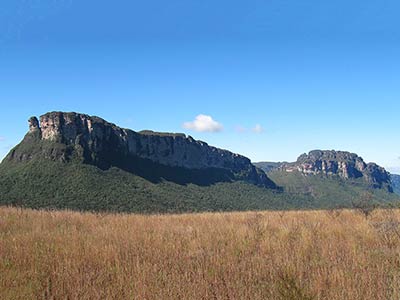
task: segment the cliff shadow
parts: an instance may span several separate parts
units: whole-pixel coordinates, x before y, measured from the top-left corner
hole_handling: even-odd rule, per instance
[[[197,169],[189,169],[181,167],[175,167],[159,164],[148,159],[144,159],[136,156],[106,155],[106,157],[99,157],[96,162],[91,162],[102,170],[106,170],[112,167],[116,167],[133,174],[141,177],[153,183],[159,183],[163,181],[169,181],[181,185],[193,184],[201,186],[209,186],[221,182],[231,182],[235,180],[234,174],[229,170],[217,168]]]

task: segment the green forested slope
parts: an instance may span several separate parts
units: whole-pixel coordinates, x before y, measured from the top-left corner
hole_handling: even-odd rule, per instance
[[[0,205],[15,205],[34,208],[49,208],[83,210],[153,213],[164,212],[217,211],[233,211],[274,209],[325,208],[341,206],[351,206],[352,201],[359,199],[366,188],[360,183],[349,183],[341,180],[322,178],[311,176],[305,177],[294,174],[280,174],[276,172],[271,174],[271,178],[284,188],[283,192],[274,191],[248,183],[239,181],[231,182],[221,182],[207,185],[187,184],[180,184],[169,181],[152,182],[141,177],[117,168],[102,170],[94,166],[77,163],[65,163],[46,160],[34,160],[21,163],[3,162],[0,166]],[[374,190],[375,200],[380,202],[393,201],[397,199],[394,195],[380,190]]]

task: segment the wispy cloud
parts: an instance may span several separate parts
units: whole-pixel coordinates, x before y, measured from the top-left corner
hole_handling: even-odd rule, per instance
[[[264,132],[265,131],[263,127],[259,124],[257,124],[253,129],[252,127],[252,131],[255,133],[258,133],[259,134]]]
[[[1,136],[0,137],[0,142],[5,141],[5,137]]]
[[[253,127],[247,128],[243,126],[239,125],[238,125],[234,128],[235,132],[240,134],[247,133],[251,133],[260,134],[264,132],[265,130],[262,125],[258,124],[257,124]]]
[[[214,120],[211,116],[201,114],[196,117],[194,121],[184,123],[183,126],[184,129],[193,130],[199,132],[219,132],[223,130],[223,125],[220,123]]]

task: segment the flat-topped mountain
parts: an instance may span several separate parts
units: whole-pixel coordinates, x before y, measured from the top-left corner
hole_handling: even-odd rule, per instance
[[[29,131],[22,142],[10,152],[4,161],[23,161],[42,158],[65,162],[76,161],[97,166],[102,169],[107,169],[114,166],[129,171],[141,173],[145,171],[138,167],[146,162],[171,167],[183,168],[189,170],[197,170],[199,174],[197,181],[208,181],[244,180],[254,184],[270,188],[277,188],[274,184],[265,174],[262,170],[256,168],[246,157],[224,150],[210,146],[206,143],[180,133],[161,133],[150,131],[136,132],[132,130],[121,128],[98,117],[76,113],[50,112],[40,117],[40,121],[35,117],[29,118]],[[174,174],[157,174],[157,168],[153,168],[152,176],[164,176],[168,179],[172,179]],[[208,170],[213,170],[213,176],[206,178],[201,178],[203,172]]]
[[[52,112],[41,115],[40,120],[35,117],[29,118],[29,130],[21,142],[9,152],[0,165],[0,205],[12,205],[36,208],[62,208],[78,210],[139,212],[143,213],[166,212],[252,210],[272,208],[285,208],[288,204],[279,188],[262,170],[255,167],[246,157],[214,147],[181,133],[160,133],[147,130],[138,132],[132,130],[121,128],[98,117],[75,113]],[[299,204],[293,203],[293,207]]]
[[[383,167],[381,167],[374,163],[365,163],[363,159],[356,154],[344,151],[313,150],[308,153],[303,154],[298,158],[296,162],[290,163],[277,163],[274,168],[270,167],[274,165],[269,163],[270,168],[265,168],[265,163],[257,163],[256,165],[269,172],[273,170],[280,170],[288,173],[297,172],[306,175],[313,175],[336,176],[345,179],[361,179],[369,185],[370,187],[378,189],[385,189],[391,192],[393,192],[390,175]]]

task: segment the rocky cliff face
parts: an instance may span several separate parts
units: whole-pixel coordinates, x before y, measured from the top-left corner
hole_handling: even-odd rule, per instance
[[[365,163],[363,159],[356,154],[342,151],[328,151],[314,150],[307,154],[303,154],[298,158],[296,162],[285,164],[280,167],[284,171],[289,172],[298,171],[307,175],[315,175],[320,174],[329,176],[330,175],[337,175],[345,179],[354,179],[361,178],[374,188],[383,188],[388,189],[391,193],[393,190],[391,184],[390,174],[383,168],[374,163]]]
[[[243,179],[262,186],[276,188],[275,184],[260,170],[251,164],[250,160],[246,157],[213,147],[204,142],[198,141],[184,134],[159,133],[150,131],[137,132],[119,127],[100,118],[78,113],[51,112],[41,116],[40,121],[35,117],[29,118],[29,130],[22,143],[13,150],[6,159],[17,161],[28,160],[38,156],[48,159],[59,160],[67,162],[71,160],[80,160],[84,163],[94,164],[102,168],[109,168],[117,163],[130,162],[124,158],[139,158],[166,166],[195,170],[216,169],[228,170],[238,179]],[[40,151],[36,148],[33,154],[28,144],[40,143]]]

